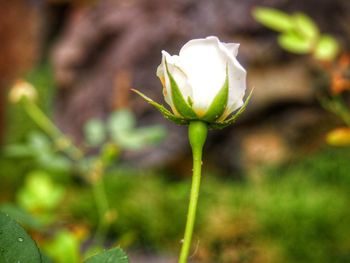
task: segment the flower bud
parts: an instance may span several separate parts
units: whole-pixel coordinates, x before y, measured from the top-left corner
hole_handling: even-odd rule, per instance
[[[24,97],[31,101],[35,101],[37,99],[38,95],[36,89],[31,84],[27,82],[22,80],[18,80],[15,84],[11,89],[9,93],[9,101],[12,103],[17,103]]]
[[[233,123],[239,115],[243,112],[250,97],[250,95],[244,104],[243,99],[246,88],[246,71],[239,63],[236,58],[238,51],[239,44],[220,42],[217,37],[212,36],[202,39],[193,39],[186,43],[181,49],[178,55],[171,55],[165,51],[162,51],[162,60],[157,70],[157,74],[163,86],[163,93],[165,100],[172,110],[172,113],[159,104],[148,98],[139,92],[136,92],[162,112],[165,117],[179,124],[187,124],[191,121],[199,120],[208,123],[211,128],[223,128]],[[235,111],[240,109],[235,115],[229,116]]]
[[[220,42],[218,38],[214,37],[208,37],[204,39],[194,39],[185,44],[181,49],[179,55],[170,56],[166,51],[162,51],[162,61],[157,71],[157,75],[161,80],[164,89],[163,91],[165,99],[176,116],[186,118],[203,120],[209,122],[213,122],[217,120],[223,120],[234,111],[243,105],[243,98],[246,87],[246,72],[236,59],[239,44]]]

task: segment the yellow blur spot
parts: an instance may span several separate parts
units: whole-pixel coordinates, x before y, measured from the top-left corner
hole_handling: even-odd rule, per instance
[[[338,146],[350,146],[350,128],[345,127],[343,128],[338,128],[329,132],[326,137],[326,140],[329,145]]]

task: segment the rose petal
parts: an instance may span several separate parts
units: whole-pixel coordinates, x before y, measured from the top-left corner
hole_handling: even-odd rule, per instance
[[[221,88],[225,80],[227,55],[221,51],[218,45],[218,40],[213,37],[205,39],[197,39],[187,42],[180,51],[181,67],[188,77],[188,80],[192,88],[194,105],[193,108],[199,116],[203,116],[210,106],[212,101]]]
[[[187,98],[192,97],[192,90],[190,86],[186,75],[180,67],[180,61],[179,56],[172,56],[165,51],[162,51],[162,64],[158,67],[157,74],[160,79],[164,81],[165,85],[165,90],[163,90],[163,95],[164,93],[165,100],[170,106],[175,114],[179,115],[173,103],[171,93],[171,87],[169,77],[166,73],[166,68],[165,63],[167,63],[169,71],[175,80],[185,100],[193,100]]]

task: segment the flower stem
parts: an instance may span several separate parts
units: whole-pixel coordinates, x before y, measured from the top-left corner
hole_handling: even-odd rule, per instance
[[[55,125],[37,105],[33,102],[25,98],[24,97],[21,101],[24,108],[26,112],[29,116],[48,136],[52,138],[56,146],[74,160],[78,160],[82,158],[82,154],[81,150],[74,146],[71,142]]]
[[[192,121],[189,125],[189,141],[192,149],[193,159],[193,174],[189,205],[186,224],[185,232],[182,246],[179,260],[178,263],[186,263],[189,254],[194,226],[196,214],[200,183],[201,179],[202,153],[204,144],[206,140],[208,127],[204,122],[198,121]]]
[[[103,178],[105,168],[103,163],[99,159],[95,164],[93,168],[89,177],[91,181],[93,196],[94,197],[98,213],[98,223],[96,231],[95,236],[96,241],[103,245],[105,238],[107,232],[109,227],[109,223],[106,219],[106,215],[110,208],[105,189]]]

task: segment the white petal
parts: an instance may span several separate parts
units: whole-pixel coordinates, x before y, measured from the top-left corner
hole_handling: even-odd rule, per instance
[[[180,51],[181,68],[183,69],[187,76],[193,92],[193,108],[199,116],[203,116],[208,109],[217,94],[222,87],[224,83],[226,75],[226,65],[228,60],[228,56],[227,52],[223,52],[221,49],[219,40],[215,37],[209,37],[205,39],[195,39],[188,42],[184,45]],[[232,58],[233,54],[231,54]]]
[[[235,43],[222,43],[227,50],[232,54],[233,54],[234,57],[236,57],[238,53],[238,49],[240,45],[241,44]]]
[[[224,43],[220,43],[221,50],[227,54],[228,58],[228,65],[229,87],[229,94],[228,103],[225,111],[219,120],[223,120],[231,113],[239,108],[243,105],[243,98],[245,93],[246,87],[246,72],[245,70],[236,59],[236,55],[238,51],[239,44],[231,44],[228,50],[227,47],[228,44]]]
[[[169,77],[166,70],[166,61],[167,63],[169,72],[173,77],[177,84],[185,100],[187,101],[188,97],[192,97],[192,90],[189,85],[187,77],[180,67],[180,63],[179,56],[172,56],[165,51],[162,51],[162,62],[157,71],[157,75],[161,78],[160,76],[163,76],[163,78],[165,89],[163,92],[165,100],[170,106],[175,114],[179,115],[176,109],[172,100],[171,91],[171,87]]]

